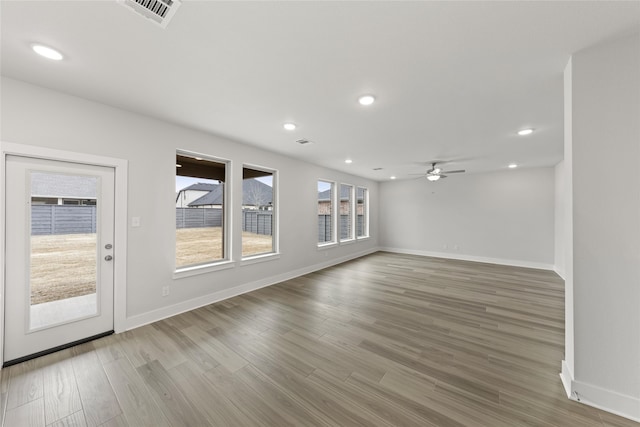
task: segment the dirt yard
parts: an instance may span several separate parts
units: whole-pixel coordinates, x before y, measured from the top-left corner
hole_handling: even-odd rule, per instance
[[[71,234],[63,235],[31,236],[32,249],[31,266],[31,305],[94,293],[96,285],[95,281],[96,271],[96,237],[92,234]],[[216,227],[181,229],[176,230],[176,262],[178,267],[214,261],[221,258],[222,237],[221,228]],[[272,251],[272,237],[243,231],[243,257]]]
[[[31,259],[31,305],[94,293],[96,285],[95,279],[96,273],[96,234],[67,234],[59,235],[31,236],[31,243],[32,252]]]
[[[209,262],[216,260],[222,259],[222,233],[220,227],[207,227],[203,228],[176,229],[176,263],[177,267],[181,267]],[[242,255],[246,256],[268,252],[272,251],[272,237],[247,232],[243,232],[242,247]]]

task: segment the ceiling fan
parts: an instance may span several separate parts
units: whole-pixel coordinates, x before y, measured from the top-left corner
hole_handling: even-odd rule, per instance
[[[412,175],[420,175],[426,177],[427,180],[432,181],[436,181],[442,178],[446,178],[447,174],[460,173],[464,173],[466,170],[460,170],[444,171],[439,167],[437,167],[437,162],[433,162],[431,165],[431,169],[427,170],[425,174],[409,174]]]

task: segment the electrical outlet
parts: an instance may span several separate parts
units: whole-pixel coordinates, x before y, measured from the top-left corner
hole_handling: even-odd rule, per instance
[[[162,288],[162,296],[165,297],[169,295],[170,294],[170,290],[169,286],[166,286]]]

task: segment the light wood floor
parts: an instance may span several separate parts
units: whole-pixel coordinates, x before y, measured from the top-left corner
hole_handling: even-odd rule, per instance
[[[1,412],[6,427],[49,426],[316,426],[634,426],[638,424],[566,399],[558,374],[563,353],[563,281],[551,272],[381,252],[124,333],[108,337],[5,369],[1,371]]]

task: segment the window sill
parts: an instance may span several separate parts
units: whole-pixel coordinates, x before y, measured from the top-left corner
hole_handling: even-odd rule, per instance
[[[337,242],[330,242],[328,243],[318,244],[317,249],[320,250],[324,250],[339,246]]]
[[[235,267],[235,261],[222,261],[217,263],[197,266],[187,267],[176,270],[173,275],[173,279],[179,279],[207,273],[229,269]]]
[[[370,238],[370,236],[360,236],[362,237],[357,237],[356,240],[358,241],[362,241],[369,240]]]
[[[265,254],[260,254],[248,257],[242,259],[240,263],[242,266],[275,260],[280,258],[280,253],[267,253]]]
[[[346,245],[353,244],[357,242],[356,239],[347,239],[349,240],[344,240],[340,241],[340,245]]]

